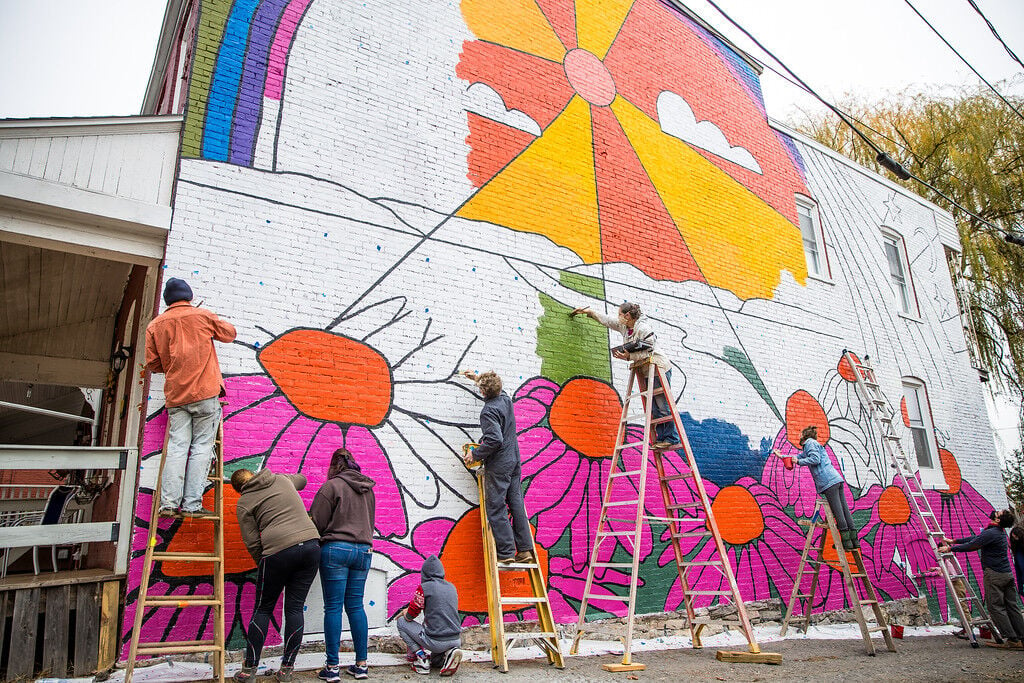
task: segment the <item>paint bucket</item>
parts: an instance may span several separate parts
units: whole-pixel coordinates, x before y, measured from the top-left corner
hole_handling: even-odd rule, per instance
[[[794,467],[793,458],[790,456],[783,456],[782,460],[784,465],[787,470],[792,470]]]
[[[902,639],[903,637],[903,626],[901,625],[891,624],[890,629],[893,638]]]
[[[992,634],[989,628],[984,626],[979,626],[979,637],[982,639],[992,639]]]

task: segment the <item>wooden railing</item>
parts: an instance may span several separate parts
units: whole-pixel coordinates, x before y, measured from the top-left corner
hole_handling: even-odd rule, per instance
[[[66,523],[47,525],[0,527],[0,548],[11,548],[97,542],[115,542],[117,546],[113,570],[116,575],[126,573],[127,568],[138,465],[138,449],[119,447],[72,447],[0,445],[0,470],[119,470],[124,472],[120,482],[116,519],[112,522]]]

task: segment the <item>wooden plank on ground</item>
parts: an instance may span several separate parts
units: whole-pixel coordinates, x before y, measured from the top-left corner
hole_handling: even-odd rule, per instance
[[[75,640],[74,653],[74,676],[79,677],[86,676],[93,673],[97,669],[98,659],[100,601],[100,584],[82,584],[77,587]]]
[[[49,676],[56,678],[65,678],[67,674],[67,660],[69,636],[70,598],[70,585],[64,585],[44,589],[45,608],[44,617],[44,641],[42,665],[42,671]]]
[[[738,651],[725,651],[721,650],[716,653],[716,659],[720,661],[731,663],[752,663],[781,664],[783,656],[779,653],[763,653],[765,652],[754,653]]]
[[[119,598],[121,585],[119,581],[110,581],[102,584],[97,669],[105,670],[113,666],[116,662],[119,625]]]
[[[7,680],[15,680],[21,677],[29,679],[33,677],[35,665],[36,637],[39,613],[40,589],[34,588],[15,592],[10,645],[7,672]]]

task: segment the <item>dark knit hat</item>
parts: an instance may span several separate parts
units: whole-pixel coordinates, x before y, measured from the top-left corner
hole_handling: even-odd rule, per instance
[[[165,285],[163,297],[166,304],[170,305],[178,301],[191,301],[193,297],[193,293],[190,287],[184,280],[177,278],[170,278]]]

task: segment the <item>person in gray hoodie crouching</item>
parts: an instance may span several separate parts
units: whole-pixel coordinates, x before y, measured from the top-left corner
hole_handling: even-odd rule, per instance
[[[432,554],[424,561],[421,571],[421,583],[409,604],[397,621],[398,631],[408,647],[408,657],[412,670],[419,674],[429,674],[432,661],[440,666],[440,676],[452,676],[457,670],[461,661],[461,629],[458,608],[458,596],[455,586],[444,579],[444,569],[440,560]],[[423,624],[414,620],[423,612]]]

